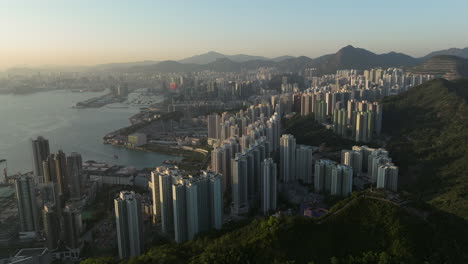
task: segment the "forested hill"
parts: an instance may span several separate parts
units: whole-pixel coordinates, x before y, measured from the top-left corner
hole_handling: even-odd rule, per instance
[[[180,245],[168,244],[154,247],[140,257],[123,262],[122,264],[177,263],[290,263],[303,264],[341,263],[468,263],[468,237],[464,235],[468,230],[465,220],[445,213],[436,211],[426,206],[406,205],[402,207],[380,198],[380,194],[367,192],[353,193],[353,197],[343,200],[333,207],[328,215],[317,220],[301,217],[273,217],[255,220],[242,228],[203,235],[197,239]],[[116,264],[118,261],[111,258],[86,259],[82,264]]]
[[[468,80],[464,79],[450,82],[442,79],[437,79],[413,88],[407,92],[393,97],[388,97],[383,100],[384,113],[383,120],[383,130],[385,134],[392,135],[387,147],[395,161],[400,167],[400,180],[404,185],[404,189],[409,190],[442,210],[447,211],[468,219]]]

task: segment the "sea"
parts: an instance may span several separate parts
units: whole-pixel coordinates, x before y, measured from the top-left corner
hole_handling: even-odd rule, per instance
[[[22,95],[8,94],[0,94],[0,160],[7,159],[6,163],[0,164],[1,169],[7,166],[9,175],[32,171],[32,150],[31,139],[42,136],[49,140],[51,152],[62,150],[66,153],[77,152],[82,155],[83,161],[92,160],[112,164],[135,167],[139,169],[160,166],[164,160],[170,159],[177,160],[181,158],[169,155],[133,150],[104,144],[102,139],[105,134],[126,126],[130,125],[129,117],[139,112],[139,106],[121,106],[112,105],[99,108],[76,109],[72,107],[78,102],[102,95],[107,92],[82,92],[60,91],[49,91]]]

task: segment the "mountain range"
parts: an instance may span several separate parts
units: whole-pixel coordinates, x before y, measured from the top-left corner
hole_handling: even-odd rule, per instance
[[[276,61],[280,61],[285,59],[294,58],[293,56],[282,56],[274,58],[269,58],[261,56],[255,56],[242,54],[232,55],[227,55],[212,51],[204,54],[194,56],[177,61],[186,64],[206,64],[211,63],[219,59],[228,59],[235,62],[245,62],[255,60]]]
[[[361,70],[376,67],[401,67],[412,68],[420,65],[434,57],[445,55],[456,56],[462,58],[468,58],[468,48],[460,49],[455,48],[433,52],[421,58],[416,58],[402,53],[392,52],[381,54],[374,53],[365,49],[354,47],[349,45],[334,53],[321,56],[313,59],[305,56],[294,57],[286,55],[274,58],[269,58],[242,54],[232,55],[227,55],[212,51],[207,53],[194,56],[177,61],[147,61],[124,63],[113,63],[87,67],[80,67],[75,69],[91,71],[144,72],[195,72],[208,70],[222,72],[238,72],[244,69],[248,70],[255,69],[259,67],[275,67],[282,72],[298,72],[308,68],[316,68],[319,74],[330,74],[335,72],[340,69],[356,69]],[[446,57],[444,61],[451,60],[455,60],[455,57]],[[23,72],[27,72],[29,68],[19,68]],[[41,71],[35,67],[34,72]],[[10,71],[19,70],[15,69]]]

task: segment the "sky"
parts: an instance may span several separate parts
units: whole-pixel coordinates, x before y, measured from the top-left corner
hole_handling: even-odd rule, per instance
[[[0,0],[0,69],[17,66],[62,65],[89,65],[114,62],[125,62],[147,60],[175,60],[210,51],[215,51],[227,54],[246,54],[273,57],[285,55],[317,57],[325,54],[332,53],[349,44],[379,53],[394,51],[401,52],[414,56],[422,56],[432,51],[454,47],[468,47],[468,1],[464,0],[396,0],[388,1],[366,0],[238,0],[234,1],[208,0],[16,0]]]

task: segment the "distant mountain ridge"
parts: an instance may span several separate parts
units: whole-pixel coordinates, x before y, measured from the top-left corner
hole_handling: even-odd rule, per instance
[[[339,69],[366,69],[372,67],[402,67],[413,66],[419,63],[420,60],[404,54],[392,52],[384,54],[376,54],[365,49],[357,48],[350,45],[339,50],[337,53],[325,55],[314,59],[304,56],[296,57],[288,56],[284,56],[273,59],[267,59],[263,57],[259,57],[244,55],[236,55],[229,57],[220,53],[212,52],[196,56],[180,61],[168,61],[146,67],[135,67],[131,70],[143,70],[165,72],[180,72],[209,70],[223,72],[237,72],[243,69],[255,69],[259,67],[274,67],[283,72],[297,72],[302,71],[306,68],[317,68],[319,74],[330,74],[335,72]],[[195,63],[191,61],[208,62],[207,64]],[[254,59],[244,61],[238,61],[252,58]]]
[[[423,59],[428,59],[435,56],[446,55],[456,56],[459,57],[463,58],[468,59],[468,47],[462,49],[458,48],[452,48],[444,50],[435,51],[430,53],[422,58]]]
[[[468,60],[460,57],[449,55],[438,55],[429,58],[425,60],[420,64],[408,70],[414,73],[426,74],[430,74],[442,77],[448,80],[454,80],[459,78],[468,77]]]
[[[421,58],[416,58],[402,53],[392,52],[381,54],[377,54],[367,50],[349,45],[332,54],[327,54],[313,59],[306,56],[302,56],[296,57],[287,55],[271,58],[243,54],[231,55],[227,55],[213,51],[176,61],[146,61],[123,63],[112,63],[93,66],[81,67],[76,67],[72,70],[83,71],[94,71],[92,70],[107,71],[134,72],[138,70],[143,71],[176,72],[202,71],[206,70],[224,72],[235,72],[245,69],[249,70],[261,67],[276,67],[279,71],[286,72],[298,72],[308,68],[317,68],[319,74],[330,74],[335,72],[340,69],[356,69],[361,70],[374,67],[414,67],[435,56],[441,55],[451,55],[468,58],[468,48],[461,49],[455,48],[433,52]],[[51,71],[49,67],[39,67],[31,68],[26,67],[22,68],[17,68],[12,71],[25,72]],[[69,71],[72,69],[64,67],[62,71]],[[53,69],[56,71],[61,71],[60,67]]]
[[[226,58],[232,61],[237,62],[244,62],[252,60],[273,60],[262,56],[255,56],[243,54],[231,55],[227,55],[219,53],[214,51],[211,51],[204,54],[197,55],[183,59],[178,61],[179,63],[190,64],[208,64],[214,62],[219,59],[223,59]]]

